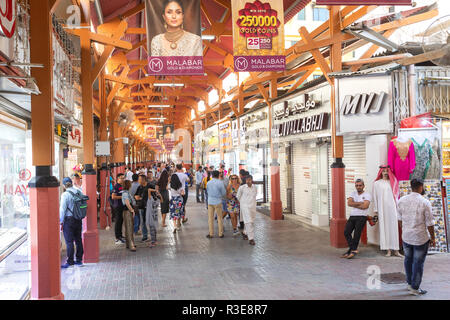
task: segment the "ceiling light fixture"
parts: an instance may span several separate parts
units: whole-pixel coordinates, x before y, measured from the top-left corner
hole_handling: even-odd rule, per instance
[[[201,36],[202,40],[204,40],[211,41],[216,39],[216,36],[214,35],[203,35]]]
[[[169,108],[172,106],[170,105],[148,105],[148,108]]]
[[[184,84],[182,83],[154,83],[154,86],[157,87],[184,87]]]

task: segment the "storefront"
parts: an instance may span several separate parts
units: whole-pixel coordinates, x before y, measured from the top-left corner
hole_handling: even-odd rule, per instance
[[[206,160],[205,158],[206,165],[210,166],[214,166],[214,168],[218,168],[220,164],[221,160],[220,148],[219,139],[219,129],[217,123],[211,127],[205,130],[205,134],[204,138],[206,146],[206,151],[205,149],[206,156]]]
[[[372,194],[372,187],[379,170],[379,166],[388,164],[388,150],[391,137],[394,132],[394,80],[392,74],[385,72],[380,74],[354,75],[348,77],[336,78],[336,98],[338,107],[336,111],[337,135],[344,135],[344,155],[346,199],[355,189],[355,183],[357,179],[363,179],[365,183],[365,191]],[[379,244],[379,231],[377,223],[376,227],[367,227],[367,241],[374,244]],[[351,208],[347,206],[347,218],[350,214]],[[369,215],[373,215],[373,209],[371,204]],[[364,235],[362,241],[366,241]]]
[[[270,176],[268,171],[270,162],[269,129],[268,107],[264,105],[255,111],[244,115],[239,118],[241,134],[239,156],[240,154],[240,165],[243,165],[249,173],[253,176],[253,180],[258,189],[257,198],[257,204],[268,204],[270,201]]]
[[[332,160],[330,156],[331,148],[331,118],[330,87],[326,82],[312,88],[306,89],[275,101],[273,107],[274,138],[273,143],[278,146],[278,157],[280,165],[280,182],[281,198],[285,212],[298,215],[305,219],[312,224],[318,226],[328,226],[331,213],[330,165]]]
[[[234,173],[238,173],[238,154],[237,156],[233,147],[232,138],[232,121],[227,121],[219,125],[220,145],[221,157],[221,161],[225,166],[226,170],[231,168]]]
[[[31,171],[27,169],[27,162],[26,155],[32,151],[26,148],[26,133],[27,125],[25,121],[0,111],[0,165],[0,299],[23,299],[29,291],[30,261],[30,255],[28,238],[29,230],[30,204],[28,184],[32,177]]]

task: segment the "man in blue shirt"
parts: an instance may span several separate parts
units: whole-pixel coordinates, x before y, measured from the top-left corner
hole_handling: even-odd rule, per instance
[[[207,186],[208,200],[208,213],[209,233],[206,238],[213,238],[214,234],[214,213],[216,213],[218,218],[219,235],[220,239],[224,237],[223,230],[223,221],[222,217],[223,213],[222,208],[222,199],[226,194],[226,190],[222,180],[219,180],[220,171],[213,171],[212,176],[212,180],[208,182]]]
[[[63,232],[67,249],[67,262],[60,267],[65,269],[74,265],[82,266],[83,248],[81,232],[82,232],[82,220],[75,219],[73,216],[74,203],[73,196],[69,192],[69,191],[74,194],[82,192],[75,188],[74,188],[72,180],[67,177],[63,179],[63,185],[66,191],[61,195],[60,208],[60,220],[61,228]],[[76,246],[76,261],[74,261],[74,242]]]

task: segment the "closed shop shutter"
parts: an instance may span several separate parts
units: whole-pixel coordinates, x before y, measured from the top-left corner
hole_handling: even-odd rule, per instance
[[[295,214],[311,219],[312,213],[312,178],[313,170],[316,170],[316,149],[311,147],[309,143],[295,143],[293,146],[293,172],[294,184],[293,189],[294,197],[293,201],[294,211]]]
[[[287,170],[286,161],[287,161],[286,157],[285,148],[280,146],[279,151],[278,157],[278,161],[280,164],[280,196],[282,204],[284,210],[287,206],[287,184],[286,180]]]
[[[356,179],[361,178],[365,181],[366,179],[366,152],[365,137],[359,138],[352,137],[350,138],[344,137],[344,156],[343,161],[345,165],[345,177],[346,197],[347,199],[354,190],[355,192],[355,186],[354,186]],[[351,208],[347,207],[347,218],[350,214]]]

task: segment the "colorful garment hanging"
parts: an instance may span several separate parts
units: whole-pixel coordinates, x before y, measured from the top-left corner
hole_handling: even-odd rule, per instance
[[[409,140],[405,142],[399,142],[396,138],[395,140],[391,140],[388,152],[388,163],[391,169],[398,181],[409,180],[410,174],[414,171],[416,163],[415,158],[415,151],[413,141]]]
[[[415,153],[416,165],[410,179],[419,179],[424,180],[430,167],[431,162],[431,158],[433,153],[430,141],[426,137],[422,144],[419,144],[413,137],[412,139]]]

